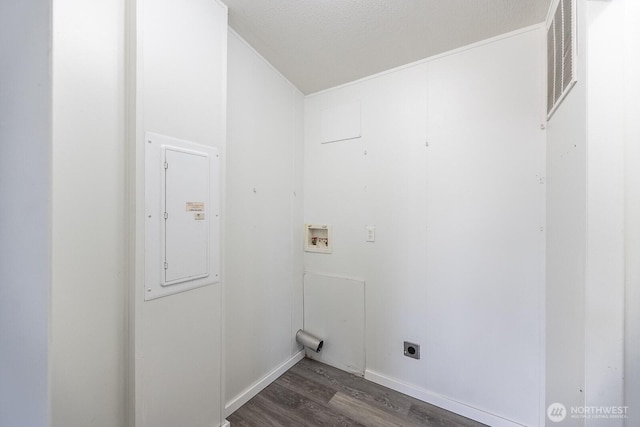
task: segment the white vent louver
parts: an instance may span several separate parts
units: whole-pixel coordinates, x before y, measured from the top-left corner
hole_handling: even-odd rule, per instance
[[[547,24],[547,117],[550,118],[577,80],[575,67],[576,55],[576,17],[575,0],[558,0]]]

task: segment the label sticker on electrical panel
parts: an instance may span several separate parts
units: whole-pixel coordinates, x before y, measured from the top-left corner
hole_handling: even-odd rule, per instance
[[[204,202],[187,202],[186,205],[186,211],[189,212],[204,212],[204,208],[205,208]]]

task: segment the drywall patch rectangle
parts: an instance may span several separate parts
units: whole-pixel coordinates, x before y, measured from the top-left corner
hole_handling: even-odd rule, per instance
[[[219,282],[220,227],[219,172],[219,155],[215,148],[152,133],[145,134],[145,301]]]
[[[321,143],[327,143],[352,139],[361,137],[361,105],[360,101],[328,108],[322,111],[322,126]]]
[[[307,356],[311,358],[352,373],[363,375],[365,367],[365,282],[361,280],[336,277],[310,273],[306,273],[304,277],[304,330],[322,339],[324,343],[322,350],[318,353],[307,351]]]

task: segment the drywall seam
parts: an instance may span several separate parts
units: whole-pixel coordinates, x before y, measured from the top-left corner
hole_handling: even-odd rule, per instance
[[[136,195],[137,164],[136,153],[136,125],[137,121],[136,108],[137,78],[136,12],[137,0],[125,0],[125,16],[124,39],[125,61],[124,67],[125,101],[125,160],[125,197],[124,204],[127,210],[125,217],[125,284],[126,288],[124,293],[125,311],[125,352],[124,359],[125,383],[124,408],[125,425],[129,427],[135,427],[135,300],[136,278]]]
[[[540,131],[544,133],[544,139],[542,156],[540,160],[542,203],[540,210],[540,222],[542,229],[542,248],[541,267],[540,272],[541,276],[540,281],[541,284],[538,295],[538,313],[540,313],[539,326],[539,353],[538,376],[538,395],[539,425],[544,426],[546,422],[546,317],[546,287],[547,227],[546,218],[547,212],[546,208],[547,194],[547,190],[546,186],[547,178],[546,160],[547,156],[546,137],[546,78],[546,32],[541,24],[539,31],[540,35],[539,60],[539,69],[540,123]]]
[[[223,106],[221,113],[223,115],[221,123],[224,123],[224,131],[223,136],[224,140],[220,173],[220,209],[221,213],[220,230],[220,297],[221,301],[219,317],[220,321],[221,343],[219,362],[220,376],[220,382],[219,387],[220,395],[221,420],[220,418],[221,427],[230,427],[230,423],[226,419],[224,408],[226,396],[226,345],[227,341],[226,332],[226,314],[227,306],[226,302],[227,286],[226,269],[227,225],[227,163],[228,159],[227,148],[229,130],[228,125],[228,61],[229,55],[228,51],[229,47],[228,38],[228,8],[226,4],[219,0],[214,0],[223,10],[225,24],[219,28],[221,39],[226,41],[222,45],[222,57],[225,58],[225,66],[221,71],[222,76],[221,81],[221,93],[223,100]]]

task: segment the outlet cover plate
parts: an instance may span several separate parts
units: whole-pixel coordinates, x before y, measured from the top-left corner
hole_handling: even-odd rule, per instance
[[[420,345],[406,341],[404,343],[404,355],[408,357],[416,359],[420,359]]]

